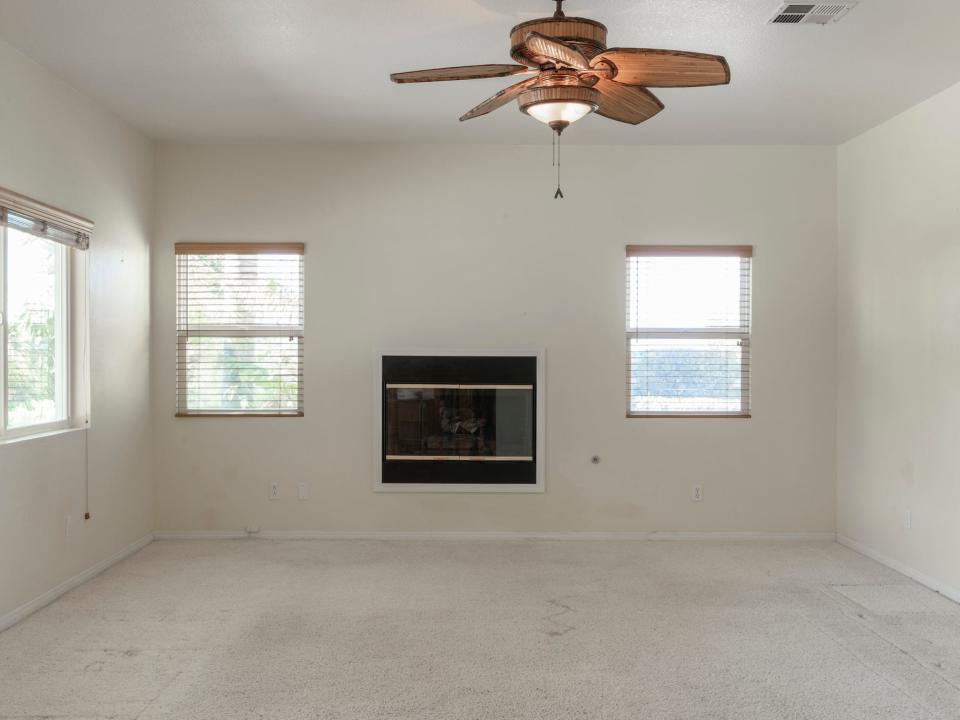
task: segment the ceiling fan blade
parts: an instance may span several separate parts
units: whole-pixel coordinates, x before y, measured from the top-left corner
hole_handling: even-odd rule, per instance
[[[730,80],[730,69],[725,59],[721,56],[679,51],[632,48],[612,48],[591,59],[591,68],[598,68],[602,60],[613,67],[615,71],[611,79],[623,84],[651,87],[692,87],[728,84]]]
[[[661,111],[664,107],[663,103],[654,95],[643,87],[624,85],[615,81],[608,80],[601,78],[594,87],[600,94],[599,106],[596,112],[600,115],[618,121],[636,125],[649,119]]]
[[[390,78],[393,82],[402,83],[431,82],[503,77],[520,74],[529,74],[539,71],[523,65],[501,64],[487,64],[485,65],[463,66],[422,70],[397,73],[391,73]]]
[[[576,49],[566,44],[536,32],[530,32],[525,36],[524,43],[534,56],[544,58],[557,64],[581,70],[588,69],[589,64],[585,56]]]
[[[502,90],[470,110],[460,117],[460,121],[469,120],[489,113],[501,107],[517,97],[523,91],[537,81],[539,77],[534,77],[514,84]]]

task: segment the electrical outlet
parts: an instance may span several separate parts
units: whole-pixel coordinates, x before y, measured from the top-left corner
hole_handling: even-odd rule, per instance
[[[904,528],[908,530],[912,529],[912,515],[911,510],[907,509],[904,515]]]
[[[272,500],[278,500],[280,496],[279,485],[276,481],[270,484],[269,499]]]
[[[692,489],[692,501],[697,502],[703,502],[703,485],[694,485]]]
[[[308,485],[306,481],[302,481],[298,483],[298,496],[299,500],[304,500],[308,499]]]
[[[67,514],[66,518],[65,529],[65,536],[68,537],[70,536],[71,532],[72,516]]]

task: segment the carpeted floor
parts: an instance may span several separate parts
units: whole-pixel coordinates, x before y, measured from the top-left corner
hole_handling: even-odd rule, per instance
[[[158,541],[0,636],[0,718],[278,719],[569,720],[822,719],[826,720],[960,718],[960,606],[838,545],[828,543],[544,541],[251,541]]]

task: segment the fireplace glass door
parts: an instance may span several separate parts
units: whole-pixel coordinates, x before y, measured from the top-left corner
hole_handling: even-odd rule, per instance
[[[487,461],[534,462],[534,398],[533,385],[388,384],[385,389],[385,461]]]

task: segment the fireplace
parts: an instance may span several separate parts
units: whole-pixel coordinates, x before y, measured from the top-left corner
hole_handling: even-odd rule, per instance
[[[542,353],[506,354],[392,354],[379,357],[378,409],[379,435],[378,489],[409,490],[542,490],[541,438],[542,428]]]

